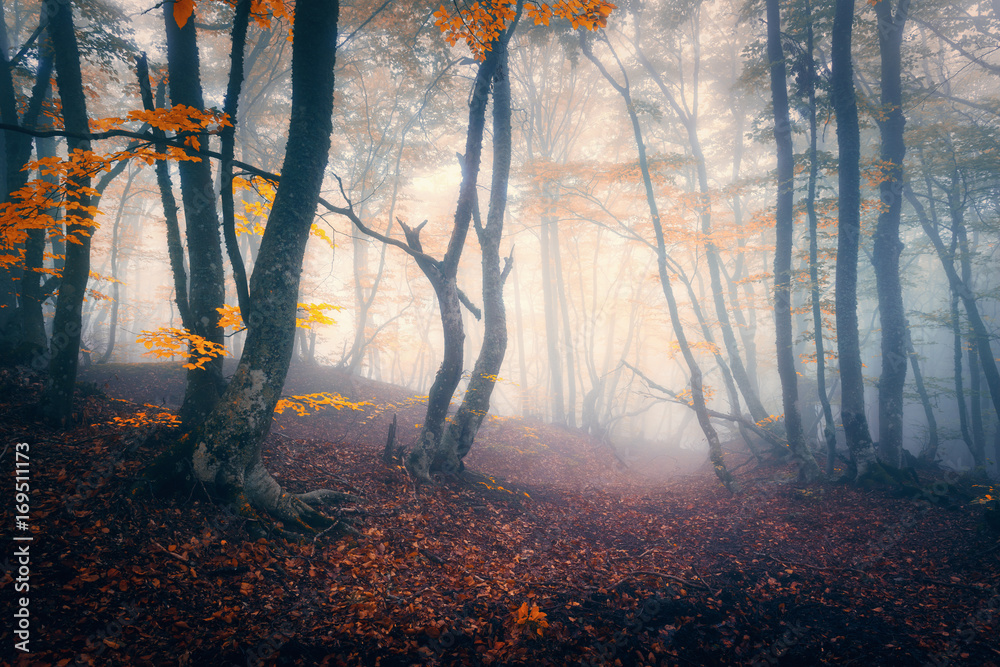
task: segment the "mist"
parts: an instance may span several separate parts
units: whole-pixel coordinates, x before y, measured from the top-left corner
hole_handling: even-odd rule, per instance
[[[11,406],[29,386],[39,407],[9,410],[62,436],[89,423],[140,432],[152,467],[134,471],[157,499],[169,489],[197,487],[202,501],[235,503],[242,517],[313,535],[359,535],[358,488],[378,481],[400,493],[446,494],[449,483],[491,494],[462,508],[494,508],[499,488],[519,502],[558,493],[588,495],[587,521],[607,510],[608,497],[705,506],[725,517],[749,515],[762,489],[792,489],[760,502],[855,502],[878,504],[869,491],[913,500],[944,478],[950,505],[995,522],[1000,453],[1000,97],[1000,7],[992,3],[694,2],[323,3],[102,0],[90,3],[6,3],[0,94],[5,182],[0,250],[0,350]],[[299,472],[337,455],[351,461],[354,491]],[[545,614],[526,602],[513,627],[543,635]],[[781,634],[743,650],[735,664],[765,647],[804,645]],[[721,587],[685,570],[673,583],[709,591]],[[528,660],[522,654],[498,653],[485,662]],[[551,515],[560,532],[577,524]],[[932,654],[910,646],[907,660]],[[706,653],[701,664],[731,664]],[[528,560],[545,549],[514,550]],[[350,507],[324,513],[323,501]]]

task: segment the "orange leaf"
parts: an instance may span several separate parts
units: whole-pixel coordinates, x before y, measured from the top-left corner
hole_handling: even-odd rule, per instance
[[[195,5],[195,0],[175,0],[173,12],[173,16],[179,28],[183,28],[194,11]]]

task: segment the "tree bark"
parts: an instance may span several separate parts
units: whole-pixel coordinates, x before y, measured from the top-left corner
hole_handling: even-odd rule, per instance
[[[67,181],[67,237],[79,241],[66,243],[66,255],[53,324],[52,351],[44,409],[49,422],[65,425],[71,417],[80,348],[82,305],[89,277],[92,216],[88,211],[90,196],[86,194],[91,182],[90,176],[77,176]],[[73,21],[72,4],[49,1],[44,8],[51,11],[50,28],[65,129],[69,132],[86,134],[89,130],[86,100],[83,89],[80,58]],[[68,138],[68,151],[90,151],[90,140]],[[75,211],[69,208],[69,204],[83,206]]]
[[[500,264],[500,246],[506,206],[511,158],[511,102],[506,45],[500,44],[500,60],[494,73],[493,88],[493,169],[489,207],[485,225],[476,224],[476,231],[482,254],[484,336],[479,355],[473,369],[468,389],[458,410],[444,434],[436,457],[442,469],[464,469],[463,459],[469,452],[478,431],[489,410],[491,397],[506,351],[508,340],[506,314],[503,298],[503,285],[512,266],[512,257],[508,258],[507,264],[502,270]]]
[[[182,161],[178,164],[184,212],[190,273],[188,292],[191,332],[220,345],[225,343],[223,330],[218,327],[219,313],[217,309],[224,306],[224,278],[219,219],[215,204],[215,193],[211,165],[206,157],[194,161]],[[173,16],[173,2],[163,3],[171,100],[172,105],[182,104],[198,109],[205,109],[200,78],[200,66],[194,14],[180,29]],[[188,370],[185,397],[180,413],[186,429],[196,427],[213,409],[225,385],[222,374],[222,357],[215,357],[201,368]],[[196,136],[202,147],[207,147],[209,138],[205,133]]]
[[[905,337],[905,314],[899,272],[899,259],[903,246],[899,238],[899,231],[902,203],[903,162],[905,153],[904,131],[905,121],[902,109],[901,54],[904,27],[908,16],[909,0],[899,0],[893,13],[890,0],[882,0],[873,4],[878,21],[877,31],[881,63],[882,120],[879,125],[881,137],[880,157],[884,174],[879,186],[881,202],[874,242],[874,261],[881,325],[881,371],[879,381],[879,453],[882,460],[896,467],[900,465],[903,446],[903,394],[907,369],[907,357]]]
[[[440,261],[436,261],[423,254],[419,236],[422,225],[414,229],[402,225],[410,249],[419,252],[416,262],[433,286],[438,299],[444,336],[444,352],[442,362],[428,394],[428,408],[417,442],[407,457],[407,468],[416,478],[426,481],[442,462],[436,455],[444,433],[448,408],[462,375],[464,332],[461,315],[457,275],[458,264],[472,218],[481,159],[486,107],[490,85],[499,62],[499,44],[502,39],[496,39],[492,49],[479,64],[471,96],[465,154],[462,161],[463,176],[451,235],[445,257]]]
[[[233,378],[223,396],[198,430],[183,440],[192,451],[193,470],[197,479],[236,501],[241,511],[262,510],[301,530],[322,530],[335,522],[308,506],[335,494],[323,491],[297,495],[284,492],[266,469],[261,458],[261,445],[269,430],[293,352],[299,285],[305,248],[319,198],[330,145],[339,3],[331,0],[297,0],[295,11],[296,28],[292,56],[292,108],[282,175],[250,283],[251,322],[244,351]]]
[[[836,0],[831,40],[831,90],[836,117],[839,155],[838,184],[838,244],[835,297],[838,351],[842,391],[842,406],[841,413],[848,445],[859,477],[868,473],[876,460],[866,415],[857,311],[857,269],[860,234],[860,132],[854,84],[851,46],[854,15],[854,0]]]
[[[807,1],[806,8],[807,17],[806,36],[805,71],[803,84],[807,99],[809,123],[809,174],[807,187],[806,206],[809,229],[809,261],[811,300],[817,370],[817,392],[823,414],[823,430],[826,447],[826,475],[832,478],[836,462],[837,446],[835,424],[826,384],[826,357],[819,277],[818,236],[818,217],[815,205],[819,167],[816,86],[817,75],[814,56],[813,19],[811,5]]]
[[[794,358],[791,304],[791,265],[794,229],[794,160],[784,58],[780,32],[780,12],[778,0],[767,0],[767,46],[774,117],[774,134],[777,146],[777,167],[776,242],[774,261],[775,298],[774,304],[778,373],[781,382],[786,433],[792,454],[798,465],[800,481],[812,481],[820,475],[819,468],[805,441],[798,403],[797,375]]]

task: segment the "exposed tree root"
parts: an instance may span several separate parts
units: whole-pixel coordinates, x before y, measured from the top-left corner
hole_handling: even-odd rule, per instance
[[[196,438],[186,434],[169,446],[147,469],[140,484],[136,485],[134,492],[147,488],[156,496],[189,494],[193,490],[200,490],[208,499],[230,503],[237,515],[269,526],[283,536],[297,539],[304,535],[329,534],[337,535],[346,533],[360,535],[354,525],[363,515],[359,512],[335,512],[332,516],[317,509],[323,506],[335,508],[344,503],[358,503],[363,500],[357,495],[326,489],[297,494],[286,492],[267,470],[261,461],[252,466],[237,484],[218,485],[216,480],[199,480],[191,463]],[[281,522],[281,526],[274,526],[275,521]]]
[[[314,507],[325,504],[332,504],[338,502],[360,502],[361,498],[352,494],[334,491],[327,489],[320,489],[305,493],[296,494],[297,498]]]
[[[342,532],[358,534],[358,531],[350,524],[355,520],[351,517],[331,516],[315,509],[322,505],[333,505],[344,502],[359,502],[359,498],[349,494],[322,489],[300,494],[287,493],[270,474],[262,462],[257,462],[246,475],[242,493],[245,503],[282,522],[284,529],[301,534],[330,533],[338,534]]]

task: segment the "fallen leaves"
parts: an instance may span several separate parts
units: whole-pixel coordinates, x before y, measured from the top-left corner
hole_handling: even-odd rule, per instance
[[[787,664],[820,664],[824,661],[919,664],[946,650],[953,664],[997,664],[989,645],[999,615],[968,625],[993,597],[1000,571],[984,535],[976,530],[978,506],[916,514],[905,530],[896,531],[911,503],[845,487],[818,487],[815,501],[779,479],[785,471],[759,471],[740,479],[747,492],[735,498],[720,492],[709,471],[679,481],[641,486],[609,473],[590,442],[566,430],[534,427],[547,446],[522,455],[523,429],[516,421],[485,425],[482,446],[471,460],[513,495],[476,485],[445,484],[413,491],[403,471],[382,467],[379,456],[390,411],[372,417],[378,405],[406,400],[393,388],[357,380],[350,399],[370,401],[365,413],[328,410],[303,419],[282,415],[263,453],[268,466],[291,491],[352,486],[369,515],[359,538],[299,542],[248,537],[247,526],[259,526],[197,496],[153,500],[126,491],[155,451],[145,445],[130,453],[122,438],[125,421],[152,408],[93,397],[80,406],[98,419],[64,435],[16,420],[10,397],[0,407],[5,431],[48,443],[33,507],[45,520],[32,613],[49,646],[32,658],[53,664],[87,655],[94,664],[139,665],[176,662],[176,645],[183,640],[190,664],[245,662],[250,654],[265,664],[374,664],[378,659],[405,664],[744,664],[766,659],[775,646]],[[115,367],[135,397],[142,387],[166,388],[172,380],[142,365]],[[319,386],[319,374],[311,387],[292,376],[288,391],[305,396]],[[399,412],[404,424],[419,417],[421,403]],[[608,482],[584,487],[580,482],[604,474]],[[329,374],[321,387],[342,386]]]

